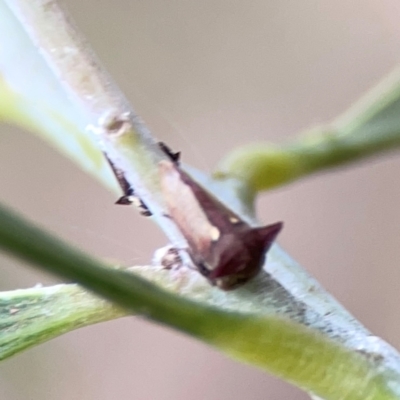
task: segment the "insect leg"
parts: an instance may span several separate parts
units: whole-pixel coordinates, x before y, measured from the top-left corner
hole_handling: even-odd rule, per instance
[[[170,159],[174,164],[179,164],[180,158],[180,152],[175,152],[168,146],[163,142],[161,140],[158,144],[160,148]]]
[[[124,194],[114,203],[120,205],[130,205],[132,204],[136,206],[140,214],[144,216],[151,216],[152,214],[142,200],[137,196],[135,194],[133,187],[129,183],[125,177],[125,175],[123,171],[115,166],[115,165],[109,158],[105,153],[105,156]]]

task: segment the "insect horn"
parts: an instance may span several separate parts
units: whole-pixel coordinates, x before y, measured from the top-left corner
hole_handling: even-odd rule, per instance
[[[264,245],[264,251],[267,252],[283,227],[283,222],[278,222],[273,224],[262,227],[256,228],[253,230],[258,233],[257,234]]]

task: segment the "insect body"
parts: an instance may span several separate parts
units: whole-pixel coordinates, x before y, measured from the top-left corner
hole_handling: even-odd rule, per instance
[[[180,153],[174,153],[165,143],[160,142],[159,147],[168,156],[169,160],[159,161],[161,187],[168,212],[168,217],[172,218],[181,231],[188,243],[188,252],[194,264],[202,275],[206,277],[210,283],[226,290],[231,290],[245,283],[256,275],[262,268],[267,252],[283,226],[281,222],[263,227],[253,228],[225,206],[217,199],[206,191],[186,173],[179,166]],[[125,177],[124,172],[117,168],[107,156],[106,157],[123,191],[123,195],[117,200],[116,204],[135,204],[142,215],[148,216],[152,215],[142,200],[136,196],[134,190]]]
[[[253,228],[225,206],[217,199],[206,191],[176,164],[169,161],[160,161],[161,185],[169,215],[179,227],[189,246],[188,252],[193,262],[201,274],[205,276],[211,283],[225,290],[231,290],[243,284],[255,276],[261,270],[267,252],[283,226],[281,222],[263,227]]]

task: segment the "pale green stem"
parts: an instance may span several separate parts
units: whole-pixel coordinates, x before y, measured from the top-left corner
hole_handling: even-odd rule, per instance
[[[4,359],[25,349],[41,343],[77,328],[120,317],[127,314],[127,312],[102,299],[89,294],[76,284],[64,284],[50,287],[42,287],[4,292],[0,292],[0,360]]]
[[[86,125],[81,127],[86,133],[96,137],[99,147],[125,175],[137,194],[151,211],[158,224],[173,242],[184,244],[182,235],[172,220],[164,217],[166,212],[159,184],[159,176],[158,161],[169,158],[162,152],[148,130],[128,103],[126,99],[99,62],[75,27],[68,15],[56,1],[40,0],[5,0],[28,34],[30,38],[71,99],[79,108]]]
[[[129,272],[112,268],[57,239],[1,207],[0,212],[0,245],[6,251],[43,269],[80,282],[89,289],[127,310],[181,330],[213,345],[234,357],[251,363],[272,372],[325,399],[338,400],[391,400],[400,398],[400,379],[399,358],[395,351],[378,338],[372,337],[361,327],[354,323],[351,337],[337,329],[341,319],[339,315],[326,316],[320,331],[306,324],[302,320],[315,317],[303,308],[278,315],[273,310],[272,304],[265,303],[262,311],[241,309],[240,302],[234,311],[216,306],[218,295],[211,301],[201,302],[175,295]],[[24,335],[18,333],[37,335],[38,342],[60,333],[86,324],[87,320],[94,322],[101,320],[95,302],[101,302],[98,307],[109,314],[104,318],[123,315],[122,311],[106,307],[102,301],[90,298],[75,287],[69,288],[64,286],[61,295],[69,300],[67,310],[60,309],[60,316],[51,304],[61,293],[57,288],[2,294],[0,298],[2,322],[0,340],[0,349],[5,357],[11,354],[14,346],[26,347],[31,344]],[[74,316],[72,307],[80,295],[82,300]],[[34,298],[41,301],[41,310],[34,306]],[[28,328],[20,325],[33,317]],[[246,305],[246,289],[241,294]],[[86,307],[89,317],[80,311]],[[278,285],[270,290],[280,291]],[[57,306],[61,307],[63,302],[58,301]],[[13,339],[20,342],[12,343]]]
[[[387,78],[357,103],[347,112],[326,126],[317,127],[303,134],[297,139],[286,144],[278,145],[263,143],[245,146],[233,151],[220,164],[216,173],[217,177],[230,176],[245,180],[254,191],[266,190],[278,186],[286,184],[303,177],[325,170],[344,166],[348,164],[371,156],[375,156],[385,151],[392,151],[400,147],[400,70],[396,70]]]

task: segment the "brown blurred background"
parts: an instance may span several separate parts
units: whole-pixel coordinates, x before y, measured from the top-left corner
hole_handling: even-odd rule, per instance
[[[157,137],[182,150],[184,160],[202,169],[211,170],[218,160],[232,148],[255,140],[282,141],[311,125],[326,121],[340,113],[399,61],[400,31],[398,21],[400,6],[396,0],[279,1],[275,0],[241,1],[186,1],[68,0],[68,8],[102,60]],[[277,399],[300,400],[308,398],[304,393],[256,369],[234,362],[210,348],[178,333],[131,317],[78,330],[3,362],[0,366],[0,398],[8,400],[92,400],[125,399],[178,400]],[[284,219],[286,227],[279,241],[312,274],[373,332],[400,349],[400,318],[398,285],[400,281],[400,188],[398,181],[400,156],[393,154],[347,170],[314,177],[262,196],[259,202],[259,216],[264,223]],[[113,206],[113,196],[38,139],[21,131],[2,126],[0,149],[0,183],[1,199],[58,234],[97,255],[134,264],[147,263],[153,249],[166,241],[155,225],[126,208]],[[38,282],[49,283],[56,281],[6,257],[0,257],[0,290],[30,287]]]

